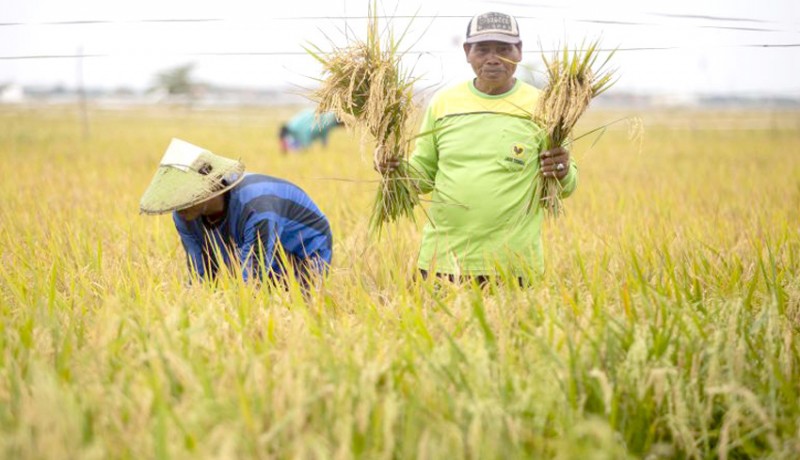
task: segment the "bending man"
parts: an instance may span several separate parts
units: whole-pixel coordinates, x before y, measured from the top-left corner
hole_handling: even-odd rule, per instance
[[[266,175],[245,173],[243,164],[239,161],[216,155],[202,148],[178,139],[173,138],[151,183],[141,199],[140,208],[142,213],[157,214],[173,212],[173,219],[186,253],[190,273],[204,279],[214,279],[221,266],[240,267],[245,280],[265,277],[278,281],[292,272],[306,286],[309,279],[326,272],[332,258],[332,237],[328,219],[304,191],[287,181]]]

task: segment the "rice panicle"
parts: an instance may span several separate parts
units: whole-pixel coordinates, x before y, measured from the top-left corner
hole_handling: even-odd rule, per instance
[[[376,164],[384,164],[389,161],[406,159],[414,136],[410,132],[409,120],[413,109],[413,81],[400,65],[402,54],[398,52],[398,45],[391,30],[383,34],[379,33],[376,7],[374,3],[369,10],[367,41],[353,40],[344,47],[335,49],[330,53],[322,53],[319,49],[309,52],[322,63],[325,77],[311,97],[318,102],[318,113],[332,111],[350,129],[360,128],[365,135],[369,135],[376,144],[373,160]],[[370,229],[379,233],[385,223],[393,222],[402,217],[414,218],[414,208],[419,202],[416,186],[408,175],[405,161],[399,161],[400,167],[382,175],[370,219]]]
[[[588,108],[592,100],[608,89],[615,83],[614,76],[615,71],[605,68],[614,53],[613,50],[600,65],[596,66],[599,50],[600,40],[598,39],[571,52],[567,46],[553,53],[551,58],[543,57],[546,68],[547,83],[541,94],[532,119],[545,130],[545,150],[565,145],[569,141],[573,128]],[[561,201],[561,181],[555,177],[543,175],[540,169],[535,179],[534,190],[529,210],[538,202],[549,216],[557,216],[563,212],[563,205]]]

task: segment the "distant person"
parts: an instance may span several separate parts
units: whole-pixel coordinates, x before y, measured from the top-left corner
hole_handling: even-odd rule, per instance
[[[214,279],[221,265],[241,267],[244,280],[262,279],[264,274],[271,279],[285,281],[290,269],[305,288],[320,275],[327,271],[332,255],[332,237],[328,220],[307,194],[298,187],[284,180],[260,174],[244,173],[244,163],[217,155],[179,139],[173,139],[165,153],[151,183],[141,198],[140,209],[145,214],[173,213],[173,220],[185,250],[190,273],[202,279]]]
[[[308,149],[315,141],[319,140],[323,147],[327,146],[327,142],[329,133],[333,128],[343,125],[336,117],[333,113],[329,112],[317,116],[314,108],[309,108],[298,113],[294,116],[286,123],[281,126],[279,133],[282,153],[286,153]]]

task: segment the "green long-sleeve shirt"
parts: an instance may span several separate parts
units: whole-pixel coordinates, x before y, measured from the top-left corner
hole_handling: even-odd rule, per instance
[[[510,91],[501,95],[487,95],[477,90],[471,81],[441,91],[435,95],[428,106],[420,130],[421,134],[409,163],[423,193],[432,192],[429,214],[430,218],[424,229],[418,264],[419,268],[438,273],[461,275],[492,275],[502,270],[520,277],[544,270],[541,236],[543,209],[537,206],[527,211],[539,166],[538,155],[544,144],[543,130],[530,120],[539,96],[539,90],[518,80]],[[561,182],[563,187],[562,198],[570,195],[577,186],[577,166],[572,162],[568,174]]]

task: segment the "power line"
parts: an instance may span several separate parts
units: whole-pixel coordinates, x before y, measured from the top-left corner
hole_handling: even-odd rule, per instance
[[[129,20],[76,20],[54,21],[32,22],[14,22],[0,23],[0,27],[33,26],[61,26],[84,25],[96,25],[119,24],[128,23],[126,24],[145,23],[199,23],[222,22],[227,20],[219,18],[168,18],[166,19],[151,19]]]
[[[767,23],[778,23],[774,21],[763,20],[748,18],[723,17],[719,16],[701,15],[683,14],[660,13],[643,13],[645,14],[654,16],[684,19],[696,19],[716,21],[737,22]]]
[[[152,19],[104,20],[76,20],[29,22],[10,22],[0,23],[0,27],[53,26],[74,26],[128,24],[191,24],[235,22],[229,19],[219,18],[156,18]],[[701,15],[652,13],[643,14],[659,17],[705,20],[709,21],[746,22],[761,24],[781,24],[774,21]],[[279,21],[313,21],[328,20],[332,21],[367,20],[371,17],[364,15],[343,15],[339,16],[295,16],[270,18]],[[627,26],[669,26],[670,24],[637,21],[613,20],[578,18],[569,18],[568,20],[580,23]],[[779,28],[753,27],[692,24],[692,27],[711,29],[748,31],[753,32],[800,32],[800,28],[788,30]],[[472,16],[458,15],[394,15],[392,16],[376,16],[380,20],[449,19],[468,19]],[[531,19],[542,20],[540,16],[517,15],[517,19]]]
[[[175,53],[171,55],[202,57],[230,57],[253,56],[305,56],[309,53],[302,51],[282,51],[226,52],[197,52]],[[99,58],[107,58],[127,55],[120,53],[107,53],[105,54],[54,54],[22,55],[0,56],[0,60],[33,60],[56,59]],[[601,49],[597,51],[604,52],[630,52],[653,51],[664,51],[685,49],[689,48],[696,49],[696,46],[656,46],[652,47],[632,47]],[[800,48],[800,43],[768,43],[756,44],[746,44],[726,46],[703,47],[716,49],[725,48],[731,49],[742,48]],[[447,54],[461,51],[452,50],[435,50],[431,51],[410,51],[406,54],[418,55],[425,54]],[[545,50],[525,51],[525,54],[544,53],[559,51],[554,50]]]
[[[706,29],[727,30],[749,31],[754,32],[788,32],[781,29],[771,29],[751,27],[721,26],[717,25],[695,25],[694,27]],[[574,22],[610,25],[641,26],[659,26],[662,24],[635,22],[633,22],[614,20],[578,19]]]
[[[54,55],[50,55],[44,54],[42,55],[33,55],[11,56],[0,56],[0,60],[26,60],[49,59],[66,59],[87,58],[108,57],[112,56],[108,54],[74,54]]]
[[[684,19],[690,19],[714,21],[737,22],[745,22],[767,24],[781,24],[782,22],[777,21],[749,18],[708,15],[674,13],[650,12],[638,12],[638,14],[649,16]],[[534,8],[568,10],[570,7],[560,5],[523,3],[511,1],[495,1],[493,3],[503,4],[521,7]],[[515,16],[519,18],[523,16]]]

